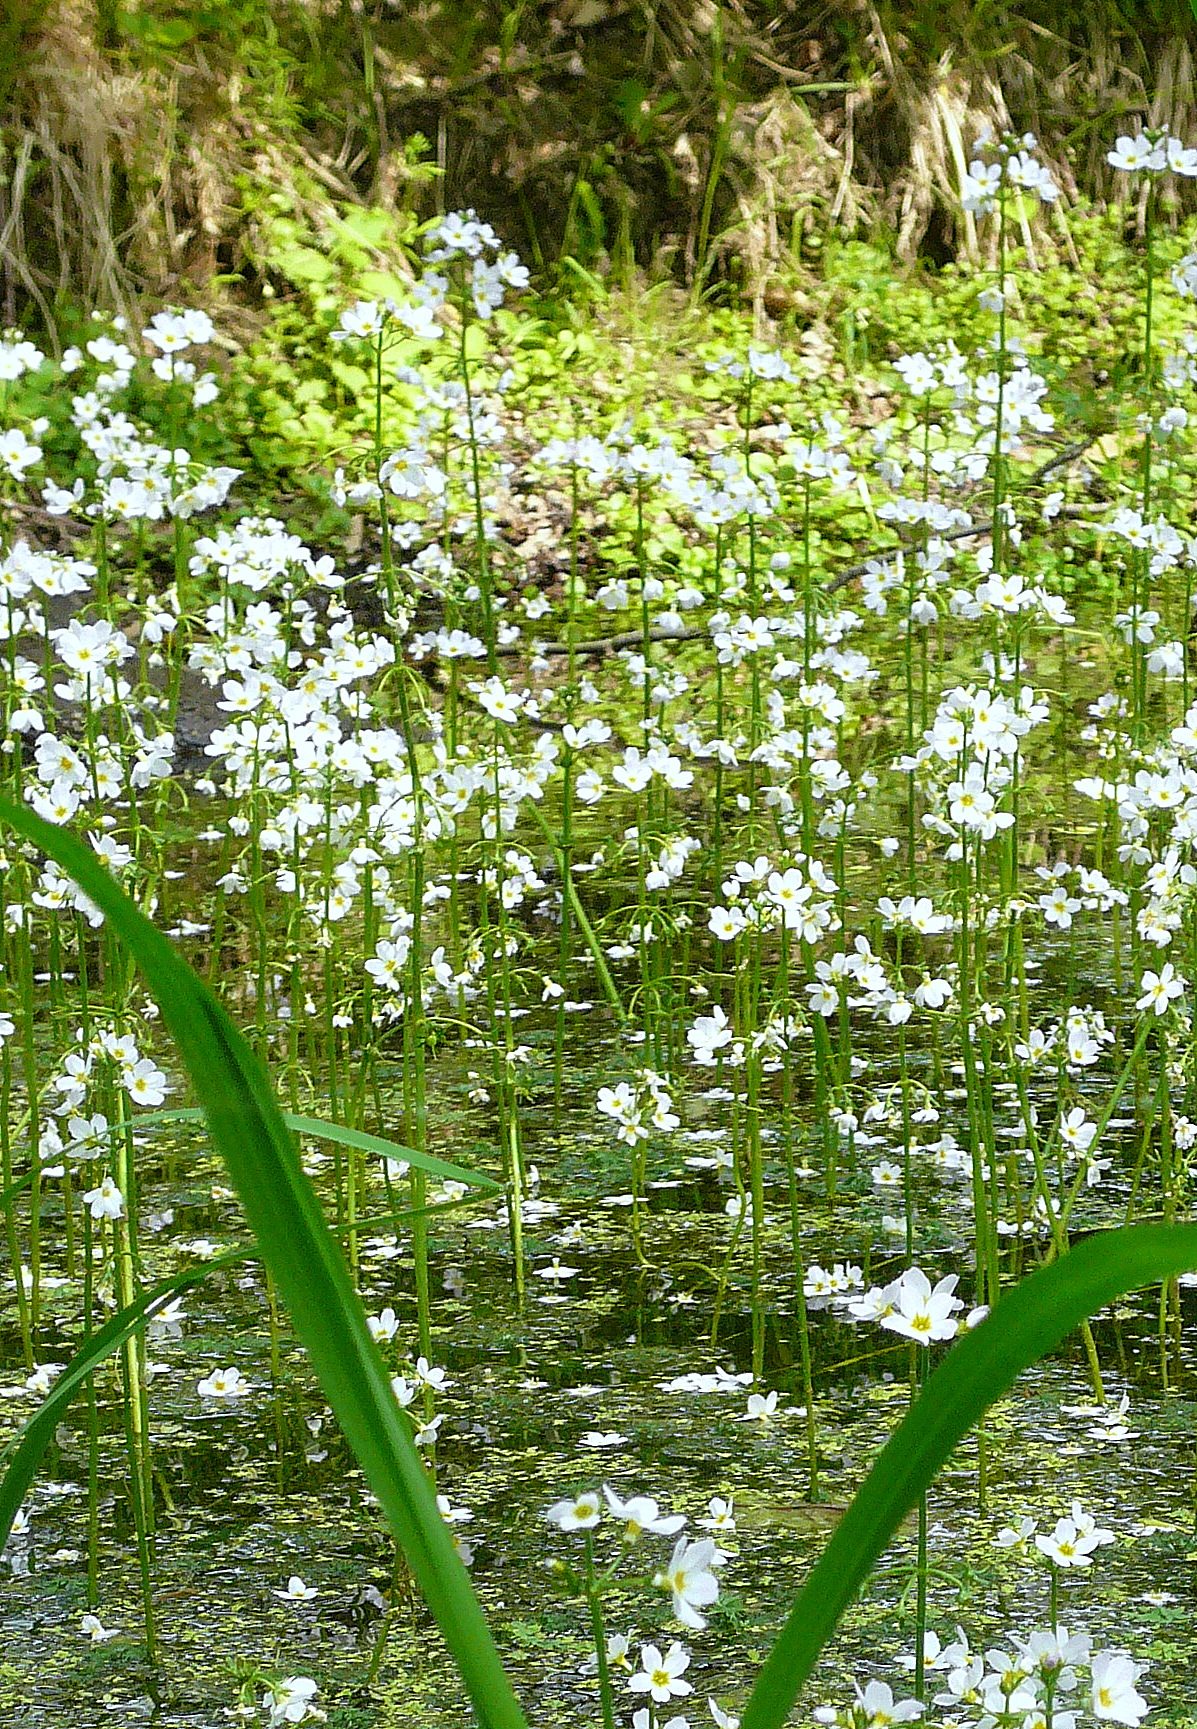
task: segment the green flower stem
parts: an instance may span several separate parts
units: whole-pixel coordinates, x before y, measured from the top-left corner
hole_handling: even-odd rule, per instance
[[[595,1567],[593,1533],[588,1530],[584,1532],[585,1558],[585,1595],[590,1617],[596,1660],[603,1725],[603,1729],[615,1729],[614,1698],[606,1646],[606,1634],[600,1593]]]
[[[914,1697],[921,1702],[926,1698],[925,1669],[925,1644],[927,1621],[928,1555],[928,1497],[925,1488],[918,1499],[918,1519],[916,1584]],[[917,1394],[922,1392],[927,1380],[929,1346],[912,1342],[912,1403]]]

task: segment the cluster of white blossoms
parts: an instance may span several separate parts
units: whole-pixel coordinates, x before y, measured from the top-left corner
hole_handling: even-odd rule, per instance
[[[596,1107],[600,1114],[615,1122],[617,1140],[629,1146],[635,1146],[648,1139],[653,1132],[668,1133],[678,1128],[680,1120],[674,1109],[673,1099],[667,1079],[653,1070],[639,1070],[633,1080],[620,1081],[615,1086],[600,1088]]]
[[[1119,135],[1114,146],[1107,154],[1107,161],[1114,168],[1129,174],[1155,175],[1170,172],[1186,177],[1197,177],[1197,149],[1186,146],[1165,126],[1144,129],[1133,135]]]
[[[954,1295],[959,1277],[950,1274],[933,1284],[919,1267],[910,1267],[883,1287],[871,1287],[848,1302],[848,1312],[857,1321],[875,1321],[887,1329],[924,1346],[953,1339],[962,1325],[970,1329],[984,1320],[988,1312],[985,1308],[975,1308],[961,1319],[964,1303]]]
[[[684,1534],[685,1516],[664,1513],[655,1497],[643,1495],[624,1496],[605,1483],[601,1492],[590,1491],[558,1501],[548,1509],[544,1517],[563,1533],[582,1533],[586,1539],[586,1563],[581,1571],[562,1561],[554,1565],[572,1589],[588,1597],[599,1615],[594,1623],[601,1646],[585,1667],[587,1673],[599,1672],[602,1686],[609,1699],[616,1674],[624,1677],[627,1693],[645,1698],[649,1705],[633,1714],[634,1729],[647,1729],[659,1720],[659,1708],[691,1695],[694,1686],[685,1678],[693,1657],[681,1640],[673,1639],[665,1649],[653,1642],[642,1643],[634,1656],[630,1635],[602,1632],[601,1596],[622,1556],[634,1556],[643,1537],[660,1536],[675,1539],[667,1561],[650,1576],[653,1587],[668,1596],[670,1612],[689,1632],[700,1633],[707,1628],[706,1613],[720,1596],[717,1573],[731,1557],[717,1542],[717,1535],[734,1536],[736,1526],[731,1503],[718,1497],[711,1499],[707,1516],[697,1522],[711,1534],[694,1539]],[[595,1535],[601,1526],[618,1539],[619,1553],[600,1580],[595,1567]],[[716,1724],[727,1726],[735,1723],[712,1698],[708,1703]]]
[[[716,1602],[719,1588],[716,1572],[729,1559],[711,1535],[695,1540],[679,1534],[686,1522],[684,1516],[662,1514],[655,1498],[640,1496],[625,1498],[605,1484],[601,1496],[593,1491],[555,1502],[544,1516],[562,1532],[591,1532],[598,1527],[605,1511],[624,1545],[632,1548],[643,1533],[677,1537],[667,1563],[653,1575],[653,1585],[668,1595],[672,1614],[687,1628],[701,1632],[707,1625],[703,1612]]]
[[[1144,1670],[1124,1654],[1114,1650],[1094,1651],[1091,1636],[1059,1627],[1042,1629],[974,1653],[960,1628],[954,1641],[944,1646],[934,1632],[927,1633],[924,1652],[925,1669],[940,1685],[932,1700],[954,1722],[965,1712],[969,1720],[998,1729],[1048,1722],[1074,1729],[1084,1713],[1099,1723],[1115,1723],[1137,1729],[1149,1708],[1136,1686]],[[928,1706],[914,1699],[896,1700],[886,1682],[856,1683],[854,1703],[845,1708],[819,1707],[814,1713],[815,1721],[832,1729],[885,1729],[889,1724],[914,1722],[929,1716]]]
[[[799,853],[779,868],[763,853],[752,860],[739,860],[722,884],[723,902],[710,907],[707,927],[720,942],[731,942],[746,932],[781,928],[795,932],[802,942],[813,945],[840,927],[835,904],[837,886],[820,860]]]
[[[962,180],[961,198],[964,210],[976,215],[988,215],[998,208],[1000,199],[1007,190],[1029,192],[1048,205],[1059,199],[1059,189],[1051,173],[1035,154],[1039,144],[1034,134],[1029,132],[1018,136],[1009,134],[996,138],[981,136],[977,141],[976,154]]]

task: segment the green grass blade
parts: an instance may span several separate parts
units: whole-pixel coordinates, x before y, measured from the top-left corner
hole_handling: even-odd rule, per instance
[[[761,1671],[742,1717],[742,1729],[781,1729],[820,1652],[900,1524],[966,1434],[1020,1373],[1058,1345],[1081,1321],[1128,1291],[1197,1268],[1197,1226],[1137,1226],[1104,1232],[1084,1242],[1057,1262],[1032,1274],[1004,1295],[994,1315],[952,1347],[878,1458],[811,1573]]]
[[[14,1519],[32,1483],[45,1450],[72,1399],[85,1379],[147,1322],[157,1308],[217,1271],[243,1262],[258,1252],[252,1248],[233,1251],[163,1281],[106,1321],[88,1339],[55,1380],[49,1393],[0,1453],[0,1550],[8,1539]]]
[[[453,1213],[467,1209],[471,1203],[471,1197],[443,1202],[435,1202],[419,1207],[363,1216],[356,1220],[353,1225],[330,1226],[333,1235],[339,1238],[349,1235],[351,1231],[359,1232],[391,1225],[413,1222],[418,1219],[430,1219],[443,1214]]]
[[[501,1192],[502,1185],[495,1179],[384,1138],[321,1119],[281,1111],[282,1120],[294,1133],[374,1153],[392,1159],[401,1159],[443,1180],[451,1180],[488,1191]],[[113,1137],[124,1133],[130,1125],[134,1131],[162,1123],[204,1122],[204,1113],[201,1109],[183,1108],[144,1114],[134,1119],[131,1124],[118,1123],[110,1125],[108,1133]]]
[[[114,931],[136,958],[172,1035],[261,1252],[340,1426],[366,1475],[452,1654],[480,1722],[488,1729],[525,1729],[525,1720],[448,1529],[437,1511],[433,1489],[365,1322],[364,1312],[276,1101],[266,1072],[214,996],[78,840],[6,800],[0,800],[0,818],[49,855],[105,914]]]
[[[204,1281],[212,1273],[257,1258],[260,1252],[255,1244],[229,1251],[159,1283],[130,1306],[109,1319],[70,1360],[44,1400],[0,1452],[0,1550],[4,1547],[17,1512],[31,1485],[47,1445],[83,1381],[146,1323],[161,1304]],[[467,1202],[455,1201],[361,1219],[355,1228],[377,1227],[460,1210]],[[348,1234],[349,1227],[330,1227],[336,1237]]]
[[[34,1170],[30,1170],[0,1191],[0,1211],[6,1210],[13,1201],[26,1189],[32,1186],[35,1177],[38,1173]]]
[[[596,967],[601,985],[621,1027],[627,1027],[628,1018],[608,967],[604,953],[579,897],[571,875],[565,868],[565,856],[543,814],[535,804],[530,804],[528,808],[551,848],[562,882],[563,893],[566,898]]]
[[[362,1131],[317,1119],[283,1112],[283,1118],[289,1128],[299,1134],[405,1161],[443,1180],[452,1180],[493,1192],[501,1192],[502,1185],[494,1179],[415,1149],[409,1148]]]

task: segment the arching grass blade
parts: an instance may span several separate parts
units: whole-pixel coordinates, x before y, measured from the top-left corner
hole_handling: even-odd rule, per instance
[[[742,1729],[780,1729],[828,1639],[896,1531],[962,1439],[1018,1375],[1059,1344],[1081,1321],[1125,1293],[1197,1267],[1197,1226],[1137,1226],[1105,1232],[1086,1241],[1056,1263],[1032,1274],[1004,1295],[995,1314],[953,1346],[883,1450],[807,1580],[757,1680],[742,1717]]]
[[[500,1193],[502,1185],[491,1177],[429,1154],[369,1133],[313,1117],[280,1111],[283,1122],[296,1134],[374,1153],[385,1158],[405,1161],[444,1181],[456,1181],[481,1190]],[[135,1131],[165,1123],[197,1123],[205,1120],[205,1112],[194,1107],[144,1113],[130,1125]],[[112,1124],[108,1132],[113,1136],[124,1133],[126,1125]]]
[[[10,801],[0,799],[0,818],[51,857],[99,908],[137,961],[161,1009],[261,1251],[335,1415],[382,1508],[455,1661],[479,1721],[489,1729],[525,1729],[525,1719],[495,1649],[492,1636],[435,1501],[425,1468],[397,1404],[339,1249],[324,1218],[264,1069],[215,997],[79,841]]]
[[[249,1248],[230,1252],[157,1284],[132,1304],[109,1318],[71,1359],[36,1410],[0,1454],[0,1550],[4,1546],[45,1451],[60,1421],[83,1382],[164,1304],[218,1270],[243,1262],[258,1252]]]

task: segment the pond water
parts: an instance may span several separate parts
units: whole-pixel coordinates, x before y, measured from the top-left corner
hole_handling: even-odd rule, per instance
[[[627,1160],[596,1123],[591,1099],[619,1060],[609,1014],[599,1007],[570,1021],[568,1083],[555,1098],[552,1013],[531,1011],[520,1032],[535,1053],[522,1106],[527,1157],[539,1173],[539,1196],[526,1204],[525,1251],[534,1276],[520,1312],[501,1204],[479,1200],[435,1222],[430,1241],[434,1361],[448,1371],[436,1457],[437,1486],[472,1512],[473,1576],[535,1722],[572,1724],[595,1713],[584,1612],[545,1571],[568,1546],[542,1517],[549,1502],[606,1481],[698,1516],[714,1495],[734,1502],[736,1524],[719,1604],[713,1688],[732,1694],[746,1684],[813,1560],[909,1395],[909,1347],[828,1310],[810,1315],[821,1498],[811,1502],[786,1183],[774,1160],[767,1185],[763,1383],[780,1396],[773,1417],[745,1419],[755,1331],[743,1252],[732,1254],[729,1175],[704,1168],[732,1140],[731,1107],[717,1084],[688,1094],[681,1130],[652,1151],[639,1255],[631,1242]],[[254,1264],[215,1273],[183,1299],[179,1323],[151,1330],[153,1453],[158,1509],[154,1571],[164,1662],[148,1667],[140,1654],[137,1567],[118,1386],[99,1386],[103,1623],[118,1635],[93,1647],[78,1632],[86,1601],[86,1430],[80,1405],[61,1426],[35,1493],[28,1536],[10,1545],[2,1603],[9,1644],[0,1675],[4,1708],[14,1724],[131,1722],[200,1726],[220,1720],[238,1662],[319,1669],[339,1723],[461,1723],[465,1709],[354,1463],[284,1322],[274,1376],[261,1271]],[[1195,1433],[1193,1295],[1186,1292],[1179,1349],[1168,1338],[1162,1368],[1155,1297],[1130,1299],[1094,1325],[1109,1398],[1133,1394],[1133,1428],[1124,1440],[1103,1429],[1078,1345],[1025,1378],[985,1425],[986,1495],[981,1503],[976,1441],[964,1446],[931,1495],[931,1622],[947,1641],[967,1599],[972,1643],[1043,1616],[1042,1577],[992,1546],[1011,1510],[1097,1506],[1121,1536],[1098,1595],[1077,1584],[1066,1607],[1099,1639],[1120,1639],[1129,1602],[1161,1654],[1188,1628],[1187,1567],[1195,1539],[1191,1458]],[[237,1207],[203,1138],[170,1127],[147,1139],[140,1180],[147,1274],[160,1274],[245,1241]],[[846,1156],[838,1203],[828,1207],[821,1171],[801,1180],[805,1264],[858,1263],[865,1282],[885,1282],[903,1264],[858,1151]],[[896,1542],[824,1661],[824,1673],[893,1676],[896,1657],[909,1650],[914,1544],[910,1529]],[[496,1171],[493,1114],[468,1099],[470,1054],[451,1049],[429,1065],[430,1148]],[[921,1178],[915,1192],[924,1264],[971,1280],[971,1217],[960,1175]],[[416,1329],[409,1239],[384,1233],[362,1240],[361,1291],[371,1314],[393,1306],[402,1339]],[[1098,1002],[1109,982],[1083,969],[1101,957],[1058,942],[1042,954],[1043,989],[1066,967],[1076,997]],[[67,1279],[47,1294],[46,1359],[64,1356],[77,1289]],[[196,1381],[225,1363],[236,1363],[254,1392],[222,1408],[196,1398]],[[608,1626],[649,1638],[643,1578],[607,1599]],[[1114,1222],[1125,1208],[1135,1144],[1127,1124],[1102,1213]],[[1180,1713],[1188,1700],[1184,1670],[1160,1665],[1153,1700]],[[897,1084],[897,1069],[881,1038],[859,1040],[877,1089]],[[997,1081],[998,1134],[1018,1132],[1018,1098]],[[275,1598],[293,1573],[320,1594],[296,1606]],[[308,1164],[327,1190],[330,1157],[309,1143]],[[686,1379],[724,1370],[726,1387],[687,1391]],[[659,1564],[668,1545],[646,1537],[644,1567]],[[779,1133],[777,1104],[762,1114],[766,1144]],[[365,1681],[385,1628],[385,1656],[377,1680]],[[546,922],[531,934],[547,956],[555,935]],[[882,1135],[866,1159],[894,1150]]]

